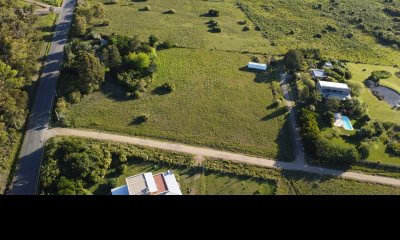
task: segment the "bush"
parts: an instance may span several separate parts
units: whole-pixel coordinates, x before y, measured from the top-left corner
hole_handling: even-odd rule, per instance
[[[162,89],[168,92],[173,92],[175,89],[175,85],[171,83],[165,83],[161,86],[162,88]]]
[[[81,99],[81,93],[78,91],[77,91],[70,93],[68,96],[68,102],[72,103],[73,104],[79,103]]]
[[[211,32],[218,33],[222,32],[222,28],[218,26],[213,27],[210,31]]]
[[[150,6],[146,6],[141,10],[144,11],[150,11],[151,10]]]
[[[111,178],[109,179],[108,179],[106,183],[107,187],[110,187],[108,188],[112,189],[117,187],[117,182],[118,184],[117,178]]]
[[[392,141],[387,144],[387,149],[393,154],[397,156],[400,156],[400,143],[397,141]]]
[[[361,142],[361,143],[358,148],[359,149],[357,149],[360,155],[360,158],[364,160],[367,159],[370,153],[370,143],[368,142]]]
[[[259,25],[258,24],[255,28],[256,31],[262,31],[262,27]]]
[[[104,26],[109,26],[110,22],[109,20],[104,20],[101,25]]]
[[[149,119],[149,115],[145,114],[143,114],[139,116],[135,119],[140,123],[143,123],[148,121]]]
[[[250,30],[250,26],[244,26],[242,30],[245,31],[249,31]]]
[[[387,79],[391,77],[393,75],[390,72],[382,70],[383,71],[373,71],[370,77],[368,78],[371,80],[375,82],[379,82],[380,79]]]
[[[218,17],[219,15],[219,11],[215,9],[210,9],[208,12],[208,16],[214,17]]]
[[[166,11],[165,10],[164,14],[176,14],[176,10],[172,9],[170,9]]]
[[[103,3],[107,5],[113,4],[117,4],[119,2],[116,0],[107,0]]]
[[[125,164],[121,164],[123,165],[120,165],[118,169],[121,174],[125,174],[127,172],[128,168],[129,167]]]
[[[142,97],[142,93],[139,91],[137,90],[133,92],[132,95],[133,99],[140,99]]]
[[[241,20],[237,22],[239,23],[237,24],[243,25],[247,24],[247,20]]]
[[[328,163],[352,163],[358,160],[359,159],[359,155],[357,151],[353,146],[349,147],[345,147],[338,144],[335,144],[325,138],[320,136],[321,137],[318,137],[315,143],[318,147],[316,153],[317,158],[322,161]]]

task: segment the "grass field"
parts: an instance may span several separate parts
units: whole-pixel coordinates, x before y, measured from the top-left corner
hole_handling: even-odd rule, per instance
[[[40,42],[43,46],[41,49],[41,56],[44,56],[46,53],[46,46],[51,42],[53,35],[53,30],[55,21],[58,15],[53,13],[49,14],[48,14],[38,17],[38,24],[39,32],[38,37],[41,41]]]
[[[297,194],[302,195],[400,195],[400,188],[388,186],[373,184],[366,183],[336,178],[322,177],[315,175],[293,172],[285,172],[284,176],[288,179]]]
[[[258,180],[247,177],[238,177],[231,175],[226,175],[211,173],[202,173],[195,170],[191,170],[187,168],[172,168],[176,176],[179,180],[180,187],[183,195],[251,195],[255,194],[270,195],[275,194],[276,188],[276,184],[272,181]],[[125,185],[125,177],[147,172],[151,172],[154,174],[171,170],[171,168],[161,164],[157,165],[143,162],[137,162],[139,163],[130,164],[126,173],[117,177],[118,185],[119,186]],[[98,184],[91,187],[89,190],[95,194],[102,194],[106,195],[110,194],[109,188],[108,188],[102,184]]]
[[[138,100],[124,100],[125,92],[117,86],[109,83],[99,92],[87,96],[79,103],[71,106],[67,117],[70,121],[72,126],[84,128],[93,128],[127,134],[161,138],[194,144],[203,145],[285,160],[292,159],[290,132],[286,120],[286,111],[281,108],[270,108],[273,98],[271,88],[271,81],[275,80],[272,73],[257,74],[244,70],[250,56],[233,52],[186,49],[170,49],[159,52],[160,61],[158,71],[145,96]],[[175,83],[176,91],[166,95],[159,95],[154,89],[166,82]],[[134,118],[142,114],[149,114],[150,118],[148,122],[138,125],[132,123]]]
[[[368,113],[374,118],[378,120],[383,121],[398,123],[400,118],[400,111],[392,109],[390,105],[383,101],[378,100],[367,87],[365,87],[363,82],[371,75],[372,71],[383,70],[389,71],[394,74],[399,68],[395,68],[386,66],[380,66],[364,64],[360,64],[348,63],[348,66],[352,73],[353,77],[351,81],[355,81],[361,83],[362,87],[361,94],[359,99],[368,105]],[[381,80],[383,85],[387,84],[392,85],[396,88],[400,88],[400,79],[393,75],[393,77],[385,81]],[[366,71],[362,70],[366,69]]]
[[[249,31],[242,31],[244,25],[241,25],[236,22],[247,18],[236,5],[235,1],[218,1],[184,0],[177,1],[169,0],[152,0],[140,2],[120,1],[120,4],[105,5],[106,11],[105,19],[109,19],[110,25],[106,27],[94,28],[94,32],[107,33],[116,33],[126,35],[138,35],[145,42],[152,33],[157,36],[162,40],[168,40],[181,46],[187,47],[237,51],[264,52],[271,48],[268,40],[262,37],[261,32],[255,31],[253,26],[248,20],[249,26],[253,29]],[[212,8],[220,10],[220,16],[215,18],[219,23],[222,29],[222,33],[210,33],[206,23],[212,17],[200,16],[206,13]],[[176,10],[176,14],[164,14],[162,13],[170,9]],[[139,11],[146,6],[150,6],[151,11]],[[90,2],[104,2],[101,0],[93,0]]]
[[[400,52],[396,51],[389,47],[385,47],[377,43],[375,38],[371,34],[365,33],[357,29],[355,25],[349,24],[349,19],[357,16],[363,19],[363,24],[370,28],[372,28],[378,24],[384,27],[391,27],[391,18],[384,14],[382,10],[384,6],[382,1],[372,0],[367,0],[363,1],[355,0],[340,1],[339,7],[332,7],[329,0],[287,0],[283,1],[275,0],[266,1],[252,0],[238,0],[242,4],[245,12],[255,23],[261,25],[268,39],[277,46],[271,51],[274,53],[285,53],[288,49],[300,47],[309,48],[319,48],[326,55],[330,58],[334,58],[354,62],[358,62],[391,65],[398,63],[400,56]],[[337,31],[327,32],[322,31],[329,25],[333,26]],[[313,8],[318,4],[322,4],[322,10]],[[321,34],[322,38],[313,38],[317,34]],[[350,38],[345,36],[350,33],[354,36]],[[350,15],[351,10],[355,13]],[[344,14],[339,13],[344,11]]]

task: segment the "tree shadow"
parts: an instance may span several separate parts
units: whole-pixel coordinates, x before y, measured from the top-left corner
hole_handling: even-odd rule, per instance
[[[108,98],[117,101],[126,101],[130,100],[126,95],[126,90],[121,86],[113,82],[114,81],[110,78],[112,77],[106,77],[106,81],[101,88],[101,92]]]
[[[141,116],[137,116],[139,117],[136,117],[128,124],[132,126],[133,125],[140,125],[146,122],[146,120],[145,122]]]
[[[255,75],[254,82],[259,83],[265,83],[270,82],[271,79],[268,76],[269,72],[267,71],[258,70],[254,69],[250,69],[246,66],[242,66],[244,67],[239,68],[239,72],[240,71],[251,73],[253,73]]]
[[[93,195],[111,195],[111,188],[106,184],[101,184],[93,191]]]
[[[284,118],[284,123],[283,123],[276,139],[275,138],[275,143],[279,146],[277,156],[277,160],[280,161],[285,161],[287,162],[294,161],[296,157],[295,156],[295,151],[294,153],[295,145],[295,139],[293,131],[293,129],[290,125],[290,117],[288,113]],[[283,106],[282,108],[286,111],[286,110]]]
[[[170,93],[168,90],[161,86],[159,86],[155,88],[150,92],[154,95],[166,95]]]
[[[276,118],[285,114],[286,112],[287,114],[287,110],[286,107],[281,107],[279,108],[275,111],[269,114],[262,118],[261,117],[261,121],[268,121],[272,119]]]
[[[51,33],[54,31],[54,26],[41,26],[43,27],[39,27],[38,30],[42,32],[46,32]]]

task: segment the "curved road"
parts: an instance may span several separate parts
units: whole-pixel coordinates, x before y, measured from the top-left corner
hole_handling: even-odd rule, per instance
[[[9,194],[26,195],[31,195],[36,193],[36,189],[39,178],[39,173],[41,158],[43,153],[44,141],[44,135],[47,130],[52,106],[54,100],[57,82],[60,68],[60,64],[63,57],[63,49],[67,41],[67,37],[73,17],[73,11],[75,6],[76,0],[64,0],[61,13],[57,21],[55,31],[49,52],[39,80],[37,89],[34,101],[28,121],[26,134],[20,151],[19,160]]]
[[[72,136],[88,138],[125,143],[176,152],[186,153],[194,155],[198,155],[206,157],[220,158],[221,159],[272,168],[295,171],[299,171],[303,172],[340,177],[348,179],[389,185],[400,187],[400,179],[369,175],[355,172],[346,172],[338,170],[309,166],[302,162],[280,162],[269,159],[248,156],[242,154],[216,150],[208,148],[198,147],[175,143],[125,136],[101,132],[76,129],[60,128],[49,129],[46,133],[45,140],[55,136]]]

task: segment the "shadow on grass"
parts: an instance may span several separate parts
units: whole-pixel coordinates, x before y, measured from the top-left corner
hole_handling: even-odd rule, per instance
[[[295,160],[295,140],[294,136],[293,129],[290,124],[290,117],[289,112],[284,118],[284,123],[283,123],[276,139],[275,138],[275,142],[278,146],[277,160],[280,161],[290,162]],[[281,114],[285,114],[286,110],[285,107],[280,108],[282,109],[283,108],[285,112]]]
[[[267,121],[278,117],[284,115],[287,111],[286,107],[281,107],[279,108],[275,111],[269,114],[262,118],[261,117],[261,121]]]
[[[161,86],[159,86],[157,87],[150,92],[154,95],[166,95],[170,93],[170,91],[169,91],[163,87]]]
[[[131,99],[126,96],[126,90],[121,86],[113,82],[112,78],[108,76],[107,75],[105,84],[102,86],[101,91],[107,98],[117,101],[127,101]]]
[[[52,33],[54,29],[54,26],[41,26],[43,27],[39,27],[38,30],[42,32]]]
[[[102,184],[100,185],[93,191],[93,195],[111,195],[111,188],[106,184]]]

